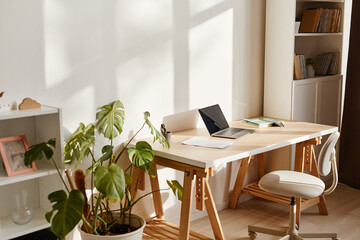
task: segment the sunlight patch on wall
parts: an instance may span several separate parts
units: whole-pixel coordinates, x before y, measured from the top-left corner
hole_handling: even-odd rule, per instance
[[[160,35],[165,31],[169,31],[172,26],[172,1],[166,0],[133,0],[129,1],[118,1],[115,10],[114,8],[115,16],[115,23],[116,45],[118,50],[125,49],[131,46],[142,44],[148,45],[149,40],[155,36]]]
[[[78,127],[80,122],[82,122],[86,125],[90,123],[95,121],[96,108],[95,103],[95,90],[94,86],[89,85],[79,90],[77,93],[72,95],[64,101],[62,106],[63,112],[63,124],[70,132],[74,132]],[[75,109],[74,110],[74,106],[82,106]]]
[[[67,0],[53,0],[51,1],[44,1],[44,21],[45,43],[45,65],[46,85],[48,88],[53,87],[66,80],[77,71],[81,70],[89,63],[100,57],[101,53],[101,5],[100,1],[86,1],[86,10],[83,10],[84,0],[78,0],[73,1]]]
[[[215,6],[220,3],[224,1],[225,0],[190,0],[190,7],[191,15],[195,14],[199,12],[203,11]]]
[[[172,61],[171,40],[163,44],[145,52],[140,56],[134,57],[125,62],[118,65],[116,69],[116,94],[123,102],[125,106],[126,119],[124,132],[138,129],[141,125],[143,121],[143,112],[148,110],[151,114],[151,120],[154,125],[159,128],[162,121],[163,114],[167,112],[173,112],[173,100],[174,96],[173,89],[173,66]],[[148,134],[147,129],[139,135]]]
[[[218,103],[229,121],[231,118],[232,88],[232,72],[233,48],[232,39],[233,35],[232,31],[233,11],[229,10],[222,14],[214,17],[190,30],[190,71],[189,88],[190,108],[196,108]]]

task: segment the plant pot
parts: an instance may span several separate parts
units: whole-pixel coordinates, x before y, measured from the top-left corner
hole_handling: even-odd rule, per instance
[[[82,223],[77,225],[78,230],[80,234],[82,240],[142,240],[143,231],[145,227],[146,223],[140,216],[133,214],[132,214],[131,219],[131,223],[129,224],[133,226],[137,226],[141,225],[141,227],[135,231],[129,233],[116,235],[95,235],[87,233],[84,232],[81,228]],[[129,219],[130,218],[126,217],[125,222],[127,224],[129,223]],[[118,217],[120,215],[114,214],[115,217]]]
[[[166,133],[162,133],[162,134],[169,143],[171,139],[172,132],[168,131]]]
[[[315,69],[314,71],[313,65],[308,65],[306,66],[307,78],[311,78],[314,77],[315,73]]]

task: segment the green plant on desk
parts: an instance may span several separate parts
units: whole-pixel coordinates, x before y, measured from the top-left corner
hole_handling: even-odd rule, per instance
[[[151,176],[155,176],[155,170],[153,161],[154,153],[150,144],[145,141],[138,141],[134,147],[127,147],[130,143],[141,130],[147,125],[154,137],[153,142],[157,141],[165,147],[169,149],[169,144],[163,136],[152,124],[149,119],[150,112],[144,112],[144,122],[141,127],[118,154],[114,154],[114,145],[113,140],[122,133],[125,116],[124,107],[120,100],[118,100],[98,108],[95,125],[91,123],[86,126],[82,123],[65,143],[65,163],[76,161],[75,168],[86,158],[90,157],[92,164],[85,172],[91,175],[91,192],[95,187],[99,193],[97,198],[91,197],[89,205],[85,192],[85,174],[80,168],[75,170],[75,181],[77,189],[66,183],[53,157],[53,149],[56,144],[54,139],[31,146],[25,154],[24,163],[28,166],[35,161],[42,160],[45,155],[46,160],[51,160],[55,166],[66,191],[60,190],[50,193],[48,197],[52,204],[52,210],[46,213],[46,220],[51,223],[51,229],[58,237],[64,238],[82,219],[83,223],[82,230],[95,235],[106,235],[115,231],[117,225],[122,224],[127,213],[131,218],[131,210],[137,202],[151,192],[136,199],[131,199],[130,188],[134,168],[138,168],[147,172]],[[100,158],[95,158],[95,134],[96,130],[109,141],[102,146]],[[117,164],[121,155],[127,150],[130,161],[129,165],[125,170]],[[169,181],[174,192],[182,190],[176,182]],[[118,203],[119,209],[112,211],[109,207],[109,201]],[[110,217],[116,212],[119,214],[119,218]],[[68,178],[70,184],[72,179]]]

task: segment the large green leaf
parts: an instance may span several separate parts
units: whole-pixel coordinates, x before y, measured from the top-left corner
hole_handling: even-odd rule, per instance
[[[111,163],[108,168],[106,168],[102,166],[97,167],[94,174],[94,183],[96,188],[107,197],[113,199],[117,200],[121,200],[123,198],[125,190],[125,177],[123,169],[119,166],[113,163]]]
[[[151,133],[154,137],[153,142],[155,142],[156,140],[160,141],[158,142],[164,146],[164,147],[169,148],[170,146],[170,144],[169,143],[161,133],[161,132],[157,130],[149,120],[150,114],[149,112],[144,112],[144,116],[145,122],[148,126],[150,129]]]
[[[99,110],[96,115],[96,119],[97,121],[96,126],[99,130],[104,136],[105,137],[109,139],[113,139],[122,133],[122,128],[124,123],[125,113],[122,109],[124,109],[124,107],[121,101],[117,100],[107,105],[105,105],[99,108]]]
[[[110,145],[105,145],[102,149],[102,151],[103,155],[95,162],[86,170],[86,174],[89,174],[90,172],[94,172],[98,166],[99,167],[105,161],[111,158],[113,154],[113,149],[114,147]]]
[[[50,202],[55,203],[52,207],[52,210],[46,213],[46,218],[48,222],[51,222],[51,231],[60,238],[64,238],[77,224],[81,219],[84,202],[84,197],[82,193],[78,190],[72,190],[67,198],[66,191],[60,190],[49,194],[48,198]],[[53,215],[56,211],[56,213],[53,217]]]
[[[137,142],[135,148],[132,147],[128,149],[129,157],[129,158],[133,165],[143,170],[148,170],[151,166],[153,163],[154,154],[151,145],[144,141],[139,141],[141,142]]]
[[[45,154],[46,159],[49,160],[53,155],[53,148],[55,147],[56,143],[56,139],[50,139],[49,141],[37,144],[30,147],[29,148],[25,153],[24,158],[24,164],[27,166],[31,166],[34,161],[38,160],[42,160]]]
[[[90,123],[86,126],[82,123],[80,123],[78,128],[70,137],[65,143],[64,151],[65,157],[65,163],[71,163],[73,159],[76,159],[77,161],[76,167],[84,158],[90,154],[95,143],[94,130],[94,125]]]
[[[182,201],[183,189],[183,188],[180,183],[176,180],[170,180],[172,181],[167,180],[167,183],[172,190],[174,194],[178,196],[178,200]]]

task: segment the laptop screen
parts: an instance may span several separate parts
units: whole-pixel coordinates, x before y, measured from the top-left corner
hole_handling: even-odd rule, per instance
[[[224,129],[229,128],[228,122],[225,118],[225,117],[218,104],[215,105],[199,109],[199,112],[210,134],[212,134],[219,131]]]

